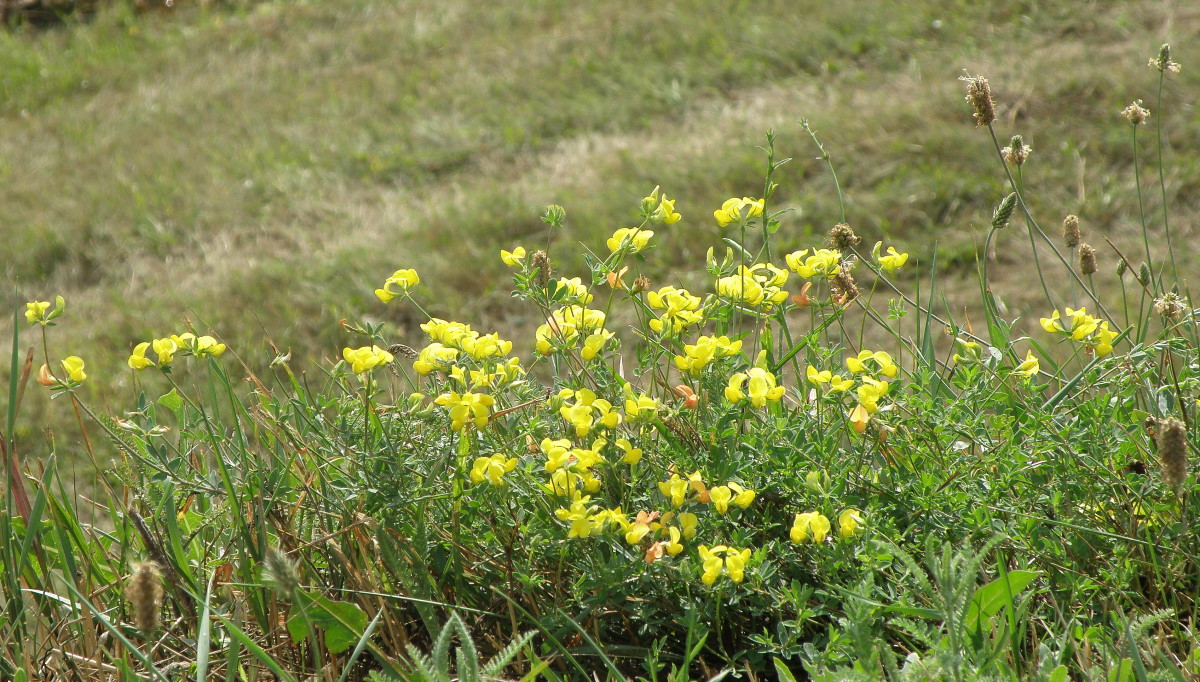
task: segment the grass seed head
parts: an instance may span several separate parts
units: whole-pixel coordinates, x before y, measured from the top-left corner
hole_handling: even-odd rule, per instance
[[[1007,163],[1017,166],[1023,165],[1028,158],[1032,150],[1031,146],[1025,144],[1022,135],[1015,135],[1011,138],[1009,146],[1002,149],[1002,153]]]
[[[1076,248],[1080,242],[1081,234],[1079,220],[1076,215],[1072,214],[1066,216],[1062,224],[1062,232],[1065,245],[1069,248]]]
[[[958,79],[967,82],[967,92],[966,99],[975,110],[973,115],[976,120],[976,128],[990,125],[995,119],[994,105],[991,94],[988,79],[978,76],[962,76]]]
[[[1096,250],[1086,243],[1079,243],[1079,258],[1080,270],[1083,275],[1093,275],[1097,270]]]
[[[289,599],[299,588],[300,584],[298,570],[296,562],[289,558],[281,551],[273,547],[268,549],[264,560],[263,571],[263,580],[284,597]]]
[[[1179,319],[1183,312],[1186,306],[1180,295],[1176,292],[1169,292],[1154,300],[1154,311],[1166,321],[1170,321]]]
[[[536,272],[536,282],[539,287],[544,288],[548,283],[552,273],[551,262],[549,256],[545,251],[540,250],[534,253],[530,261],[531,266]]]
[[[126,596],[132,605],[135,624],[142,633],[148,636],[156,630],[158,624],[159,608],[163,594],[161,574],[157,565],[152,562],[136,563],[126,586]]]
[[[830,282],[830,286],[835,299],[840,305],[845,305],[857,298],[859,294],[859,290],[848,267],[843,266],[840,271]]]
[[[1180,488],[1186,476],[1187,462],[1187,452],[1186,429],[1182,421],[1174,418],[1159,421],[1159,446],[1158,451],[1162,467],[1162,475],[1164,482],[1177,492]]]
[[[843,223],[839,223],[830,230],[829,235],[833,248],[844,252],[860,245],[863,239],[855,234],[852,228],[847,224]]]
[[[1150,115],[1149,111],[1141,106],[1143,101],[1139,99],[1135,101],[1121,111],[1122,115],[1135,126],[1143,124]]]
[[[992,225],[992,229],[1003,229],[1007,226],[1015,207],[1017,196],[1015,192],[1006,196],[999,205],[993,214]]]
[[[1161,47],[1158,56],[1149,60],[1148,66],[1162,72],[1179,73],[1181,69],[1181,65],[1171,60],[1170,43],[1164,43]]]

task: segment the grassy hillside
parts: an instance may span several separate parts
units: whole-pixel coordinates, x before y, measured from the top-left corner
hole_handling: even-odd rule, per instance
[[[778,200],[797,209],[780,243],[797,248],[816,244],[840,216],[831,180],[799,123],[807,118],[832,155],[848,202],[848,221],[870,239],[887,238],[913,251],[925,275],[936,243],[950,308],[974,299],[975,255],[992,207],[1007,191],[986,132],[974,129],[958,77],[965,70],[991,78],[1002,134],[1022,133],[1035,150],[1024,171],[1035,214],[1049,230],[1068,212],[1078,213],[1100,247],[1103,234],[1131,253],[1140,243],[1129,131],[1117,112],[1139,97],[1154,107],[1158,74],[1144,66],[1162,41],[1172,41],[1186,68],[1168,83],[1151,123],[1165,125],[1166,190],[1177,242],[1190,242],[1200,205],[1200,140],[1195,36],[1200,34],[1200,10],[1163,3],[1017,2],[983,8],[963,2],[922,2],[884,16],[873,3],[720,2],[503,3],[486,7],[466,0],[261,2],[239,11],[183,10],[163,17],[136,17],[117,7],[91,23],[47,32],[0,34],[0,207],[8,250],[2,277],[20,301],[62,294],[88,325],[71,325],[60,353],[85,355],[95,380],[86,388],[118,410],[130,394],[124,358],[135,342],[181,330],[184,319],[221,336],[252,365],[274,357],[263,333],[304,361],[337,353],[340,318],[388,320],[410,329],[419,321],[375,301],[371,291],[397,267],[417,267],[428,286],[417,297],[428,311],[514,334],[537,322],[516,315],[496,251],[541,237],[540,209],[552,202],[567,206],[569,231],[560,239],[600,248],[602,237],[636,217],[628,199],[661,184],[678,202],[684,220],[663,232],[657,261],[682,272],[722,237],[710,216],[731,189],[760,194],[762,133],[774,128],[782,154],[796,158],[780,172]],[[1010,316],[1044,316],[1046,304],[1019,265],[1030,257],[1020,224],[997,247],[994,281]],[[25,434],[59,421],[40,392],[23,406]],[[1147,212],[1155,222],[1160,200],[1153,178],[1144,176]],[[566,274],[586,274],[578,262],[556,264]],[[1102,269],[1114,266],[1110,251],[1101,249]]]

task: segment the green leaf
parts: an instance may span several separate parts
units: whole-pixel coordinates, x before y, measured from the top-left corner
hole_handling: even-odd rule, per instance
[[[1067,682],[1069,678],[1068,675],[1068,670],[1067,666],[1061,664],[1052,671],[1049,677],[1049,682]]]
[[[183,401],[174,387],[171,391],[163,395],[157,399],[157,403],[167,408],[176,413],[182,408]]]
[[[967,617],[967,622],[973,630],[981,620],[985,620],[999,613],[1001,609],[1008,605],[1041,574],[1037,571],[1015,570],[979,588],[975,593]]]
[[[1133,679],[1133,660],[1128,658],[1123,658],[1117,667],[1113,668],[1109,673],[1107,677],[1107,682],[1128,682]]]
[[[367,625],[367,616],[357,605],[347,602],[331,600],[319,595],[313,595],[301,592],[297,596],[287,623],[289,633],[297,643],[309,634],[309,623],[323,630],[325,643],[331,654],[341,653],[358,643]]]
[[[796,678],[790,670],[785,665],[779,658],[773,658],[774,667],[778,678],[781,682],[797,682]]]

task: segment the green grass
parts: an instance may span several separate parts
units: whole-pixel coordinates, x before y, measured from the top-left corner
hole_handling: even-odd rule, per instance
[[[988,205],[1004,193],[985,135],[971,127],[956,77],[964,68],[991,76],[1001,107],[1001,136],[1022,131],[1036,149],[1026,181],[1039,190],[1033,210],[1047,226],[1076,211],[1094,232],[1131,245],[1137,206],[1129,204],[1130,146],[1112,121],[1125,102],[1153,95],[1143,58],[1168,38],[1186,55],[1197,18],[1189,12],[1139,4],[1097,12],[1086,3],[993,7],[982,16],[953,2],[915,4],[891,20],[857,1],[796,10],[794,3],[606,3],[603,8],[560,3],[478,9],[472,4],[344,2],[254,3],[238,11],[190,11],[144,20],[114,9],[87,26],[0,37],[0,117],[0,198],[18,258],[6,259],[4,272],[25,300],[61,293],[95,318],[71,344],[102,372],[98,399],[128,394],[119,367],[134,342],[178,328],[183,316],[224,337],[260,367],[262,330],[307,358],[330,357],[341,340],[333,321],[365,312],[370,290],[393,269],[421,263],[424,278],[445,285],[428,309],[507,327],[515,312],[493,253],[535,233],[542,205],[571,202],[567,243],[590,243],[623,223],[630,197],[658,184],[689,199],[663,247],[670,254],[651,275],[661,282],[693,267],[719,236],[709,216],[730,188],[752,194],[759,131],[774,128],[788,157],[782,201],[804,217],[782,241],[800,247],[839,219],[829,182],[798,124],[805,117],[820,131],[840,170],[856,229],[895,240],[927,258],[934,245],[960,256],[944,262],[969,274]],[[1187,69],[1168,88],[1161,117],[1172,132],[1168,200],[1178,208],[1180,230],[1194,221],[1194,113],[1183,105],[1196,71]],[[1004,300],[1025,318],[1046,313],[1038,295],[998,267]],[[952,307],[970,301],[950,291]],[[577,273],[579,260],[558,264]]]
[[[35,673],[133,678],[309,679],[471,679],[474,660],[528,679],[705,679],[725,673],[821,679],[1181,680],[1199,674],[1196,437],[1199,335],[1189,293],[1199,167],[1193,54],[1200,13],[1163,6],[1017,3],[980,11],[965,3],[913,3],[891,20],[864,1],[796,8],[795,3],[513,3],[480,10],[473,2],[256,2],[142,18],[117,5],[86,24],[0,35],[0,193],[14,255],[3,267],[15,293],[4,436],[27,473],[0,515],[0,678]],[[735,302],[748,283],[713,293],[743,258],[704,267],[709,247],[744,246],[747,264],[823,246],[842,215],[866,241],[856,252],[857,300],[839,305],[840,283],[813,276],[810,306],[792,307],[802,282],[795,263],[778,311]],[[454,346],[459,370],[502,371],[471,342],[419,328],[433,315],[500,332],[527,373],[470,389],[445,368],[420,377],[403,349],[373,373],[352,375],[343,347]],[[564,305],[562,289],[544,287],[531,253],[547,249],[557,276],[584,278],[614,335],[593,358],[561,321],[538,332],[556,352],[533,354],[535,330]],[[648,332],[650,296],[612,292],[603,275],[625,264],[657,289],[680,284],[703,298],[703,324],[678,336]],[[167,372],[126,368],[133,344],[192,328],[229,344],[220,358],[177,357]],[[641,198],[658,184],[684,219],[655,229],[651,252],[608,256],[604,238],[638,222]],[[768,209],[781,228],[766,241],[761,217],[719,228],[712,213],[727,197],[762,196],[768,157],[756,145],[773,149]],[[46,388],[21,377],[26,347],[57,372],[61,356],[84,356],[88,380]],[[990,128],[974,128],[959,74],[989,76],[999,115]],[[1077,212],[1102,264],[1085,277],[1057,232],[1064,214]],[[731,335],[745,345],[687,375],[679,366],[700,334]],[[1035,151],[1010,184],[990,136],[1021,134]],[[417,268],[422,284],[390,304],[372,294],[395,269]],[[1159,74],[1145,65],[1166,39],[1184,66],[1155,101]],[[53,329],[24,324],[23,302],[67,298]],[[876,239],[912,254],[899,273],[884,274],[869,256]],[[1155,111],[1138,133],[1136,186],[1131,128],[1118,111],[1138,97]],[[1138,268],[1149,249],[1152,279],[1117,276],[1110,241]],[[816,390],[808,368],[849,378],[851,391]],[[487,406],[488,423],[461,429],[457,403]],[[658,413],[637,422],[626,390],[654,397]],[[569,470],[590,499],[546,493]],[[992,213],[1015,190],[1025,202],[1002,227]],[[798,524],[820,512],[830,522],[827,542]],[[496,256],[519,243],[531,254],[515,271]],[[495,454],[502,487],[471,478]],[[1061,335],[1036,322],[1057,306],[1067,323]],[[757,491],[725,510],[720,485]],[[549,203],[566,207],[565,226],[538,220]],[[159,620],[147,633],[130,601],[148,605]],[[1178,318],[1161,312],[1175,286],[1183,296]],[[864,375],[846,360],[879,348]],[[1030,251],[1032,220],[1051,236]],[[623,438],[644,455],[625,463]],[[558,463],[557,438],[576,459]],[[1101,320],[1065,312],[1082,304]]]

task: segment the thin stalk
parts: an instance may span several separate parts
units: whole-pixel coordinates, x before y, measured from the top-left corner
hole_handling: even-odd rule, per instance
[[[1031,251],[1036,270],[1038,274],[1039,281],[1051,309],[1059,309],[1053,298],[1045,281],[1043,272],[1041,267],[1032,227],[1027,219],[1027,232],[1031,247]],[[1023,177],[1022,168],[1019,164],[1017,167],[1017,180],[1018,184],[1023,190]]]
[[[1144,203],[1141,190],[1140,175],[1140,169],[1138,161],[1137,126],[1133,124],[1132,129],[1133,165],[1135,177],[1136,196],[1138,200],[1138,204],[1146,262],[1151,272],[1152,294],[1157,294],[1158,287],[1153,275],[1153,263],[1148,238],[1148,228],[1145,214]]]
[[[1163,220],[1166,242],[1174,280],[1178,282],[1178,274],[1169,226],[1167,197],[1165,187],[1165,171],[1163,161],[1162,122],[1162,93],[1164,77],[1164,73],[1161,69],[1157,92],[1156,105],[1156,111],[1159,115],[1155,125],[1156,131],[1157,157],[1162,203]]]

